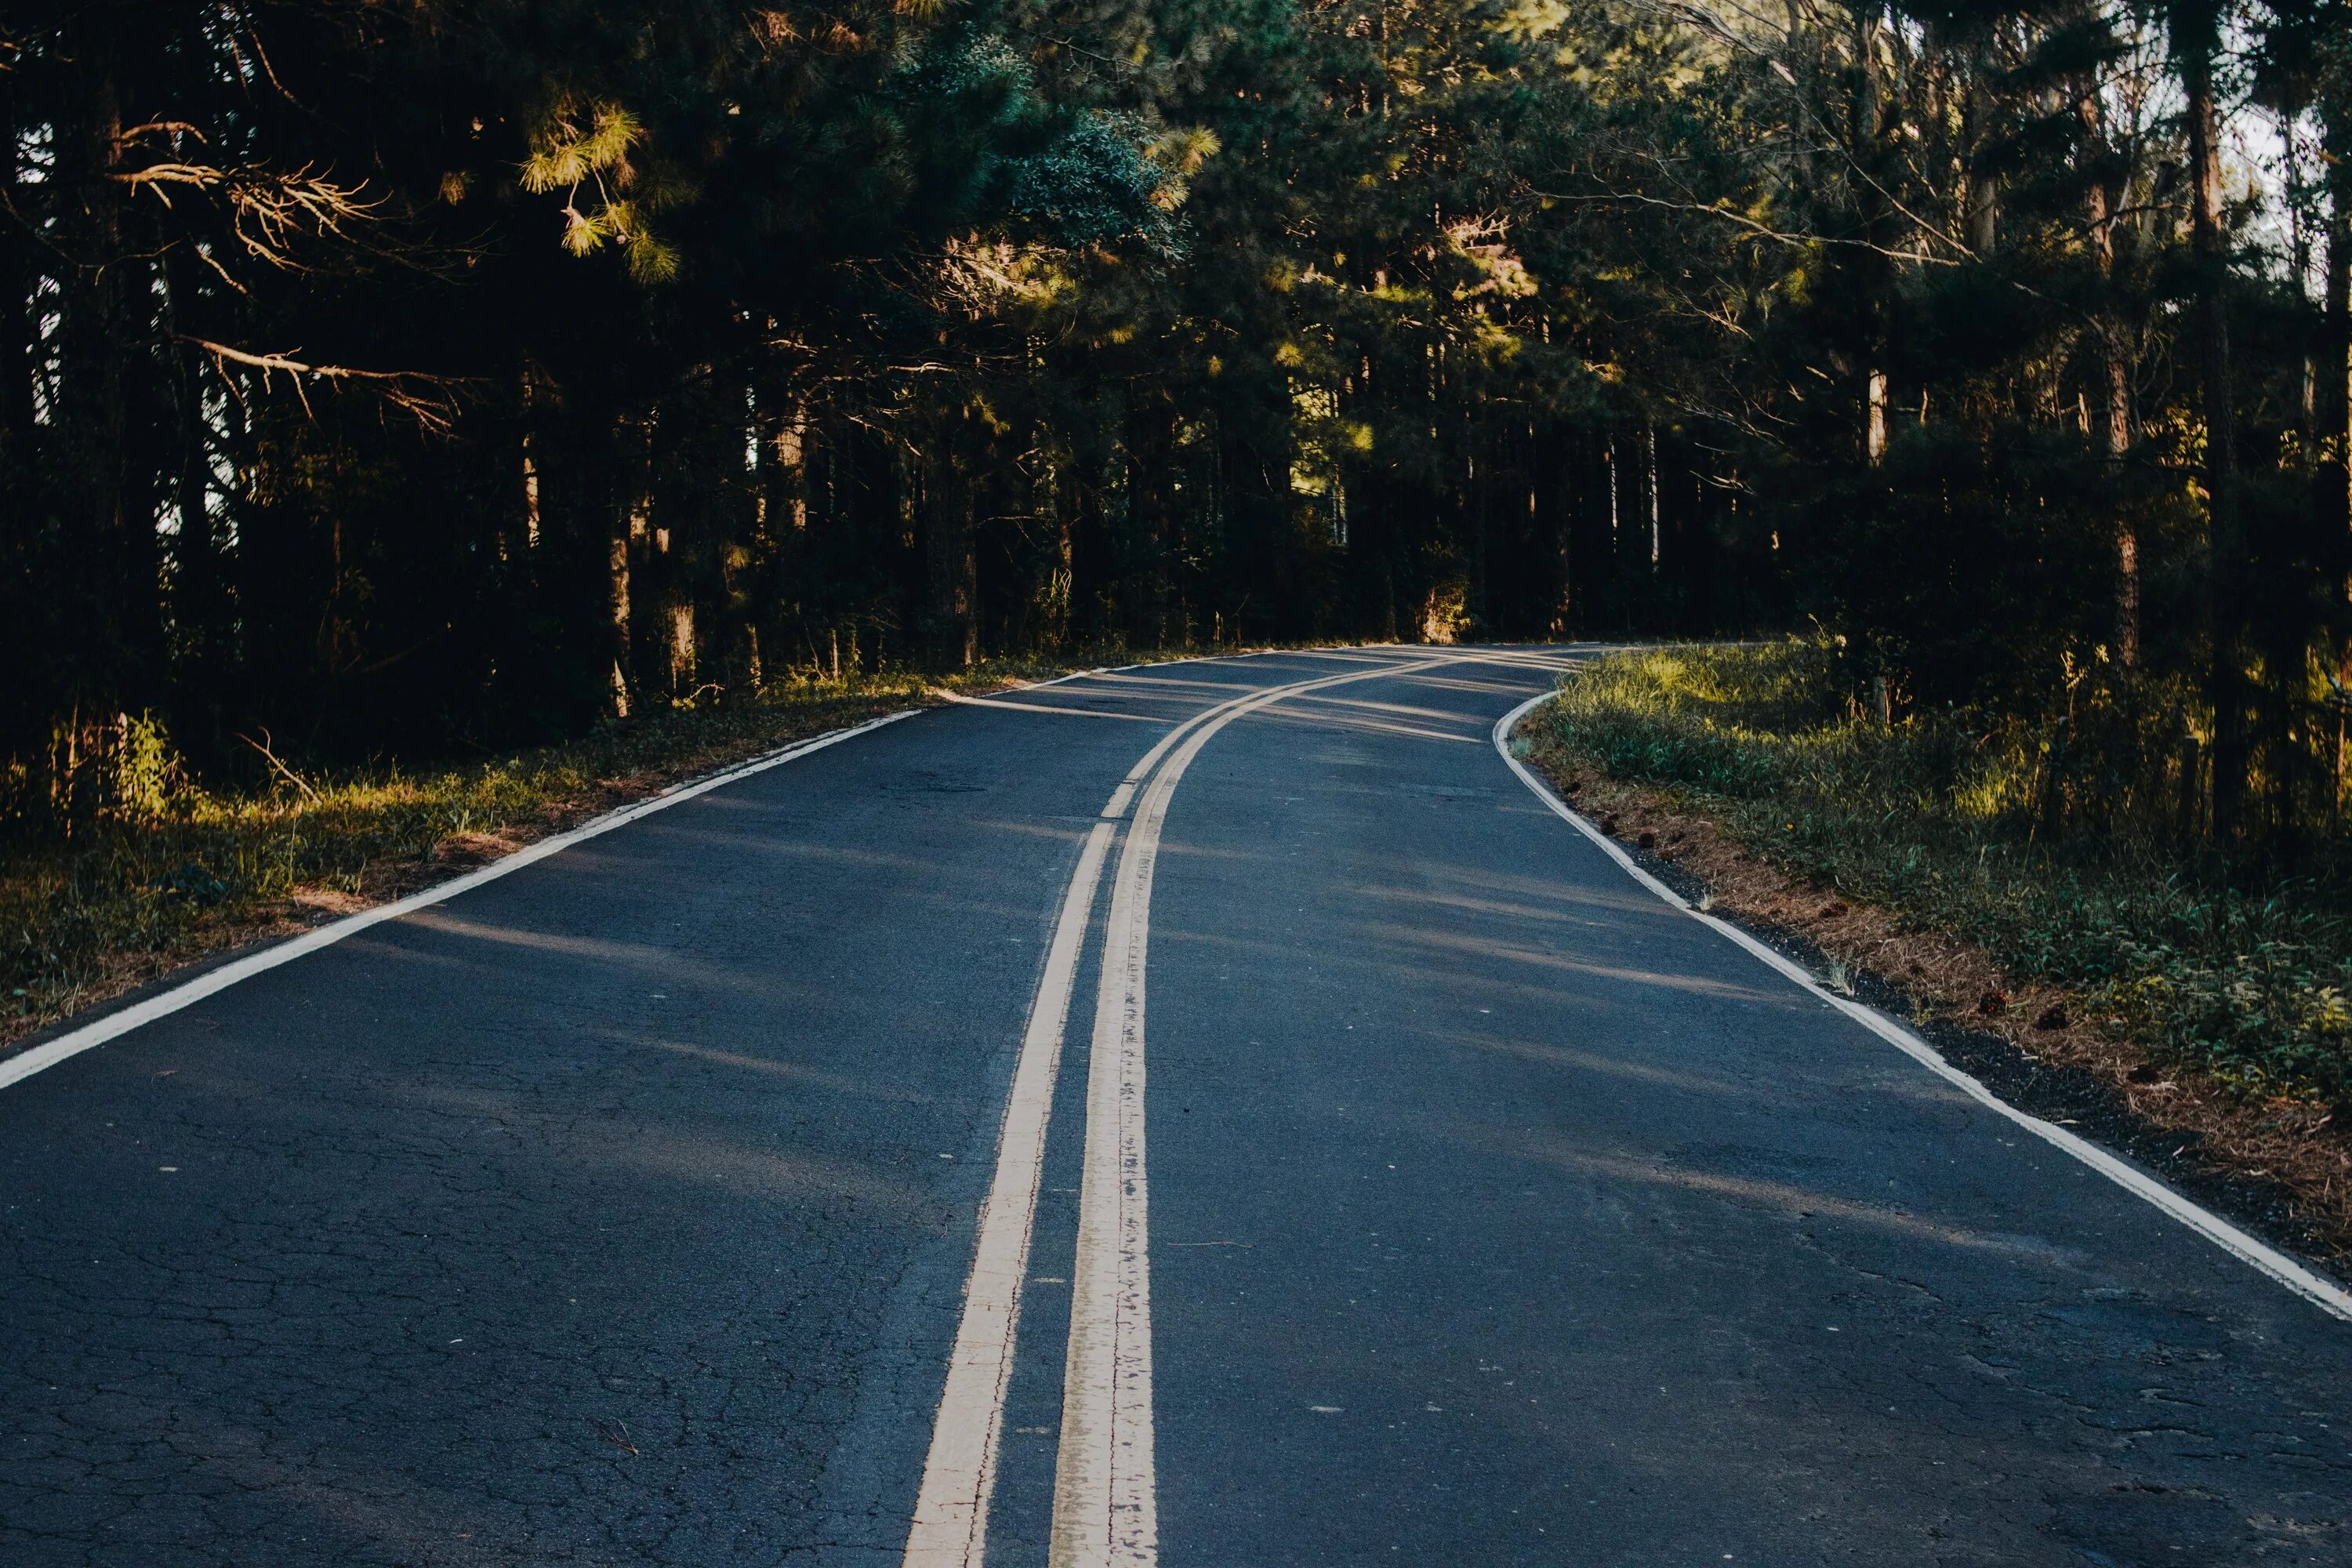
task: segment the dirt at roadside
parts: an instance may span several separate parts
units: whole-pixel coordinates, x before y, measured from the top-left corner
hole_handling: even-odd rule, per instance
[[[2158,1067],[2109,1019],[2064,989],[2011,976],[1975,944],[1909,924],[1893,911],[1822,888],[1750,851],[1721,823],[1675,792],[1614,779],[1538,731],[1528,758],[1575,808],[1695,901],[1703,891],[1712,913],[1730,919],[1885,1010],[1906,1016],[1948,1058],[2011,1103],[2118,1150],[2247,1227],[2339,1273],[2352,1267],[2352,1134],[2323,1106],[2284,1099],[2252,1103],[2209,1078]]]

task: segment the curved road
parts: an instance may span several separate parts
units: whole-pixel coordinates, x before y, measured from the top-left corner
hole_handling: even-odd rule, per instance
[[[909,717],[726,784],[303,953],[0,1088],[0,1564],[2352,1564],[2352,1326],[2032,1133],[1640,886],[1518,780],[1489,737],[1575,650],[1383,649],[1207,660],[1100,674]]]

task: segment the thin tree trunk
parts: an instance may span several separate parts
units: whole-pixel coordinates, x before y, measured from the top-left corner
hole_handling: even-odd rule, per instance
[[[519,439],[520,489],[524,519],[524,543],[527,551],[536,552],[541,542],[541,478],[535,443],[535,428],[539,416],[533,370],[527,365],[519,379],[521,424]]]
[[[1578,573],[1580,567],[1573,547],[1573,525],[1576,500],[1573,475],[1579,447],[1573,437],[1555,442],[1559,458],[1553,488],[1552,531],[1558,567],[1557,591],[1550,625],[1551,636],[1564,637],[1571,635],[1580,605]]]
[[[2127,497],[2118,497],[2114,529],[2116,574],[2114,613],[2115,658],[2126,670],[2137,668],[2139,658],[2141,606],[2141,575],[2137,522]],[[2130,378],[2124,348],[2112,338],[2104,356],[2107,384],[2102,419],[2105,445],[2113,483],[2119,491],[2126,485],[2126,465],[2130,445]]]
[[[2337,584],[2332,627],[2336,656],[2335,727],[2330,823],[2341,824],[2347,769],[2347,688],[2352,688],[2352,113],[2331,109],[2326,129],[2327,207],[2322,326],[2317,350],[2313,426],[2317,459],[2314,475],[2313,520]]]
[[[2126,482],[2126,462],[2130,444],[2130,366],[2123,323],[2109,311],[2099,321],[2101,368],[2104,379],[2100,420],[2110,484],[2116,493],[2114,529],[2116,573],[2113,639],[2115,662],[2126,670],[2137,667],[2140,633],[2140,574],[2136,519],[2128,499],[2121,493]],[[2085,195],[2088,227],[2102,282],[2112,291],[2116,264],[2113,219],[2108,190],[2101,178],[2092,180]],[[2103,147],[2101,110],[2095,90],[2086,86],[2080,93],[2081,112],[2089,144],[2095,150]]]
[[[194,743],[204,753],[215,752],[226,738],[220,700],[227,687],[236,617],[223,536],[213,517],[210,460],[213,436],[204,407],[204,366],[193,353],[182,350],[169,356],[172,426],[179,446],[172,484],[172,504],[178,524],[171,543],[170,616],[175,630],[172,678],[183,750]],[[181,255],[159,262],[159,306],[166,331],[184,331],[183,304],[199,295],[188,258]],[[188,734],[195,716],[202,714],[201,738]]]
[[[1887,380],[1883,365],[1885,350],[1885,326],[1882,300],[1886,268],[1866,249],[1856,258],[1864,317],[1863,444],[1864,460],[1874,467],[1882,461],[1887,439]],[[1866,174],[1875,168],[1881,127],[1882,107],[1877,62],[1881,6],[1874,0],[1853,8],[1852,68],[1854,75],[1849,128],[1850,154],[1857,170]],[[1866,182],[1858,182],[1853,192],[1869,241],[1877,241],[1885,225],[1885,203]]]
[[[32,324],[27,306],[32,283],[28,242],[20,226],[0,221],[0,462],[12,466],[26,463],[36,419],[32,388]],[[14,72],[0,72],[0,197],[8,212],[26,213],[26,188],[19,184],[17,87]]]
[[[2336,111],[2328,126],[2328,208],[2322,332],[2318,347],[2314,422],[2317,450],[2315,521],[2329,537],[2326,544],[2343,588],[2337,607],[2338,681],[2352,681],[2352,113]]]
[[[1124,495],[1128,520],[1129,601],[1125,606],[1130,647],[1165,647],[1170,640],[1169,612],[1174,528],[1168,484],[1176,457],[1172,409],[1159,397],[1139,397],[1130,400],[1128,410],[1128,469]]]
[[[638,679],[633,573],[635,558],[644,551],[650,535],[652,443],[655,417],[649,414],[641,420],[619,419],[614,433],[615,447],[625,454],[617,467],[625,501],[614,517],[614,530],[609,540],[607,575],[612,620],[612,700],[616,717],[628,717],[643,683]]]
[[[1655,578],[1658,574],[1658,563],[1665,547],[1658,505],[1658,423],[1645,418],[1642,423],[1642,437],[1646,461],[1646,487],[1649,490],[1649,574]]]
[[[2222,185],[2212,65],[2216,44],[2211,22],[2175,35],[2188,114],[2192,195],[2192,247],[2197,265],[2198,342],[2205,425],[2210,559],[2205,577],[2211,655],[2210,682],[2214,718],[2212,795],[2214,837],[2226,850],[2242,834],[2250,765],[2242,574],[2243,554],[2234,445],[2234,413],[2226,292],[2228,260],[2222,222]]]
[[[78,619],[82,646],[73,653],[72,684],[81,707],[99,711],[135,700],[129,688],[151,647],[156,580],[152,528],[132,519],[129,503],[125,365],[127,342],[126,280],[134,265],[123,256],[121,186],[112,178],[120,160],[121,123],[111,65],[115,19],[94,6],[73,41],[80,114],[54,127],[57,233],[71,263],[61,268],[62,322],[58,418],[59,472],[71,478],[66,488],[82,592],[91,596]],[[148,548],[141,550],[133,528],[143,528]]]
[[[975,499],[972,493],[966,447],[969,409],[959,409],[949,416],[927,472],[923,499],[931,661],[943,668],[968,668],[977,660]]]

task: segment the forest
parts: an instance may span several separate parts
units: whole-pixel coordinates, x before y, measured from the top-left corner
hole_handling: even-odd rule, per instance
[[[2052,763],[2036,806],[2054,825],[2130,818],[2228,856],[2288,856],[2340,830],[2352,616],[2347,462],[2352,37],[2334,0],[17,0],[0,20],[0,816],[37,838],[137,808],[163,775],[264,780],[272,766],[475,755],[844,671],[960,668],[983,658],[1316,641],[1804,637],[1826,651],[1840,702],[1883,726],[1942,713],[2029,729]]]

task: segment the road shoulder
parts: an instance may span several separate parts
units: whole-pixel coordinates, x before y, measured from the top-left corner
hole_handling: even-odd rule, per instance
[[[2289,1101],[2250,1105],[2179,1074],[2158,1074],[2144,1055],[2059,987],[2011,982],[1981,950],[1948,932],[1923,930],[1876,906],[1815,886],[1754,853],[1690,795],[1610,777],[1593,760],[1563,747],[1547,727],[1513,721],[1512,753],[1591,827],[1696,910],[1736,928],[1796,965],[1830,994],[1892,1018],[2009,1108],[2126,1157],[2202,1207],[2289,1257],[2340,1296],[2352,1237],[2352,1149],[2324,1111]]]

